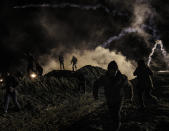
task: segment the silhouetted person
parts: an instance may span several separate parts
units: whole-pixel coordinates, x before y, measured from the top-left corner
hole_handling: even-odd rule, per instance
[[[38,76],[42,76],[43,72],[43,68],[42,67],[39,63],[39,62],[36,61],[36,72]]]
[[[121,74],[121,72],[119,71],[117,63],[114,61],[113,61],[108,64],[108,69],[105,75],[101,77],[97,80],[95,81],[93,89],[93,95],[95,99],[98,99],[98,88],[100,87],[104,87],[105,97],[106,97],[107,105],[109,110],[109,114],[111,118],[111,120],[107,123],[109,123],[105,130],[108,131],[118,131],[120,127],[120,114],[122,102],[123,92],[122,88],[123,89],[128,84],[128,80],[126,76]]]
[[[60,68],[60,70],[64,70],[64,57],[61,53],[59,56]]]
[[[4,107],[4,112],[7,113],[9,103],[11,98],[12,98],[12,99],[18,110],[20,110],[20,106],[17,100],[16,89],[16,88],[18,85],[19,84],[16,77],[13,75],[8,73],[5,79],[5,83],[4,87],[6,90],[5,96]]]
[[[149,99],[154,100],[156,99],[154,98],[156,97],[152,96],[151,92],[153,88],[152,78],[153,74],[153,73],[149,67],[145,64],[144,60],[139,60],[138,62],[138,66],[135,71],[134,73],[135,77],[136,75],[137,77],[138,82],[136,86],[137,90],[138,100],[140,107],[140,108],[144,108],[145,106],[143,99],[144,96]]]
[[[35,66],[34,68],[35,60],[34,56],[30,53],[28,53],[30,52],[26,53],[27,63],[28,61],[27,71],[28,77],[31,72],[35,72]]]
[[[72,69],[73,71],[77,70],[77,58],[74,56],[73,56],[71,61],[72,67]]]
[[[43,72],[43,68],[42,67],[39,63],[37,59],[35,59],[35,58],[31,53],[27,53],[26,55],[28,63],[27,70],[28,77],[32,72],[33,72],[37,74],[38,76],[42,76]]]

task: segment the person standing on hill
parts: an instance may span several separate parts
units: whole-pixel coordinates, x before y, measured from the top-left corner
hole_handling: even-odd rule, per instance
[[[60,54],[59,57],[60,69],[60,70],[64,70],[64,58],[63,54]]]
[[[73,71],[77,70],[77,58],[74,56],[73,56],[71,61],[72,67],[72,69]]]

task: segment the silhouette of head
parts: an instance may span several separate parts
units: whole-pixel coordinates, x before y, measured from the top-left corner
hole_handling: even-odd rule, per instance
[[[144,59],[143,61],[142,59],[138,61],[138,66],[143,67],[147,66],[146,65],[144,61]]]
[[[109,74],[110,74],[114,75],[117,71],[118,70],[118,66],[116,62],[115,61],[111,61],[108,65],[108,70]]]
[[[62,52],[60,52],[59,56],[63,56],[64,54],[63,50]]]

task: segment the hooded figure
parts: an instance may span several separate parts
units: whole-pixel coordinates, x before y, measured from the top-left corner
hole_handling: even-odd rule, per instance
[[[104,75],[97,80],[95,81],[93,89],[93,95],[95,99],[98,99],[98,88],[100,87],[104,87],[104,90],[107,104],[109,111],[110,116],[110,120],[105,128],[106,131],[118,131],[120,127],[120,114],[122,102],[123,92],[123,88],[127,86],[128,84],[128,80],[126,76],[121,74],[121,72],[119,71],[117,63],[114,61],[113,61],[108,64],[108,69],[105,75]]]
[[[135,71],[134,73],[135,77],[136,75],[137,77],[138,82],[136,86],[138,94],[138,100],[140,107],[140,108],[144,108],[145,106],[143,99],[144,96],[149,99],[155,100],[156,99],[155,96],[152,95],[151,92],[153,88],[153,83],[152,81],[153,73],[150,69],[145,63],[144,60],[139,60],[138,62],[138,66]]]

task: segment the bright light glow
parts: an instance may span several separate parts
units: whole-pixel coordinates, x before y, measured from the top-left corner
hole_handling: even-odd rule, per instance
[[[34,72],[30,74],[30,77],[33,79],[37,77],[37,73],[36,75]]]
[[[0,83],[4,82],[3,81],[2,77],[1,79],[0,77]]]

